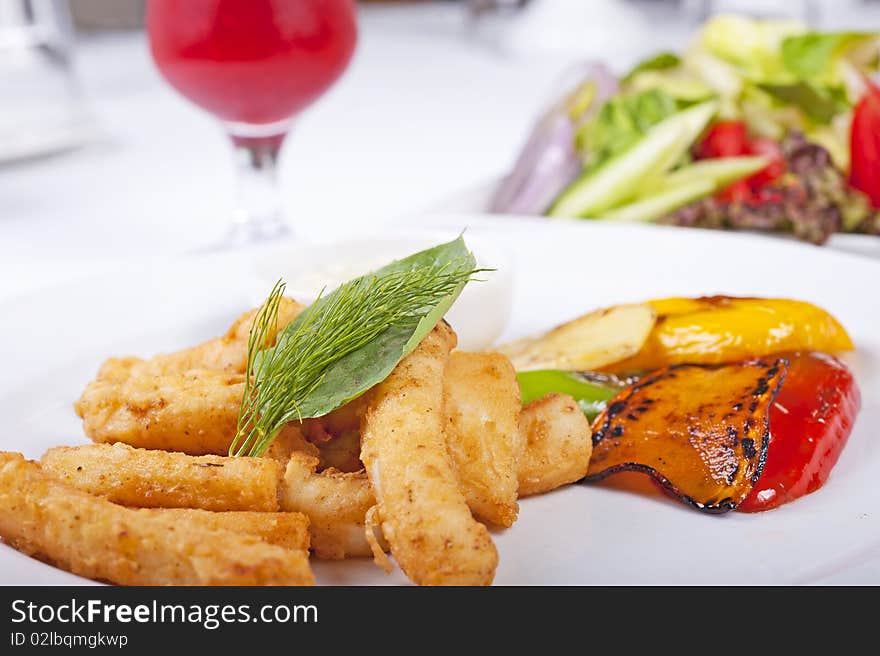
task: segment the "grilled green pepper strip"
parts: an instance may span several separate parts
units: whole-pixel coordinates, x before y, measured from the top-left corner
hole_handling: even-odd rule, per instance
[[[605,408],[607,402],[627,386],[627,382],[610,375],[588,372],[574,372],[558,370],[519,371],[517,375],[520,386],[523,405],[540,398],[549,393],[561,393],[570,395],[575,399],[590,422]]]

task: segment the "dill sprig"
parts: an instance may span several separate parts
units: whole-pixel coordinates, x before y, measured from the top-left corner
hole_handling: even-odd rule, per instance
[[[304,402],[320,386],[330,368],[344,357],[366,346],[391,327],[416,327],[423,318],[444,299],[455,293],[479,271],[470,255],[439,263],[433,262],[401,270],[381,271],[346,282],[328,295],[323,294],[279,334],[273,347],[271,339],[278,321],[279,304],[285,289],[284,281],[278,280],[255,319],[249,338],[245,387],[240,410],[236,437],[230,448],[230,455],[261,456],[287,422],[306,418],[299,412]]]

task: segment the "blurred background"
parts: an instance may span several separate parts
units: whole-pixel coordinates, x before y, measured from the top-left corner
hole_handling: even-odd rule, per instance
[[[862,30],[880,28],[880,2],[865,0],[714,1],[706,0],[401,0],[358,3],[358,42],[351,64],[338,82],[296,119],[278,165],[283,211],[299,240],[324,239],[409,221],[502,174],[514,159],[536,114],[551,96],[562,72],[574,62],[599,58],[621,72],[644,56],[663,49],[681,50],[704,19],[720,11],[793,18],[830,29],[855,26]],[[176,93],[155,69],[144,32],[145,0],[0,0],[0,295],[16,295],[60,279],[90,274],[112,260],[196,252],[224,229],[233,200],[233,177],[228,144],[217,121]]]

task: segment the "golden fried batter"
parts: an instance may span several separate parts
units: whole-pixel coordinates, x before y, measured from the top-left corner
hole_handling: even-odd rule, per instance
[[[226,454],[235,434],[247,361],[248,336],[259,308],[243,314],[224,335],[194,347],[144,360],[132,357],[108,359],[101,367],[95,380],[88,385],[74,407],[83,422],[84,431],[94,442],[124,442],[136,447],[177,451],[195,455]],[[270,340],[301,312],[304,307],[289,298],[281,298],[275,330],[269,333]]]
[[[180,373],[193,369],[205,369],[233,374],[244,374],[246,370],[249,335],[254,319],[261,308],[255,308],[241,315],[224,335],[195,346],[171,353],[158,355],[149,360],[138,362],[139,373]],[[289,298],[283,297],[279,301],[278,319],[273,329],[267,332],[269,341],[274,341],[276,334],[300,314],[306,307]]]
[[[270,458],[197,456],[154,450],[136,449],[123,444],[97,445],[58,447],[49,450],[42,456],[42,465],[48,471],[70,485],[126,506],[166,508],[197,508],[216,511],[239,510],[270,512],[278,510],[278,486],[282,471],[281,464]]]
[[[104,443],[124,442],[135,447],[178,451],[194,455],[227,453],[236,432],[238,415],[244,388],[244,376],[202,369],[178,373],[153,374],[137,372],[128,360],[116,360],[105,364],[99,377],[88,385],[74,408],[83,421],[84,432],[95,442]],[[120,372],[125,366],[129,367],[129,377],[122,377]]]
[[[179,525],[193,525],[207,529],[228,531],[256,537],[267,543],[290,549],[308,551],[310,542],[309,537],[309,522],[307,517],[301,513],[293,512],[212,511],[184,508],[174,508],[148,509],[134,510],[139,516],[164,518]]]
[[[525,436],[519,432],[520,392],[515,371],[508,358],[498,353],[478,353],[454,352],[449,356],[444,375],[445,427],[447,441],[469,507],[481,519],[503,526],[512,526],[518,513],[517,497],[519,461],[525,446]]]
[[[0,536],[19,551],[39,557],[78,575],[125,585],[310,585],[314,581],[306,551],[268,544],[256,537],[209,529],[197,523],[184,523],[175,518],[128,509],[69,486],[42,471],[37,463],[26,461],[20,454],[0,453]]]
[[[572,397],[562,394],[550,394],[528,404],[520,413],[520,432],[526,442],[525,452],[520,460],[519,477],[519,496],[525,496],[546,492],[581,479],[586,475],[592,451],[591,433],[589,423],[581,410]]]
[[[360,431],[362,419],[372,394],[368,391],[357,398],[322,417],[305,420],[302,424],[303,433],[316,448],[321,460],[320,468],[333,468],[345,472],[356,472],[363,469],[363,464],[360,460]]]
[[[318,473],[319,459],[303,452],[293,452],[288,461],[280,496],[282,510],[301,512],[309,517],[312,549],[318,558],[337,560],[349,557],[368,556],[372,554],[365,536],[365,517],[367,510],[375,504],[375,498],[365,471],[349,473],[328,469]]]
[[[410,355],[403,359],[387,379],[377,386],[363,422],[362,439],[362,459],[377,498],[382,531],[398,564],[415,583],[428,585],[489,584],[493,578],[498,559],[497,551],[485,526],[474,520],[465,500],[447,445],[443,429],[443,370],[456,338],[449,326],[442,321]]]
[[[317,447],[305,439],[302,432],[301,426],[291,422],[284,427],[270,444],[262,457],[270,458],[276,460],[284,467],[287,463],[292,453],[295,451],[303,452],[313,456],[318,456],[319,452]]]

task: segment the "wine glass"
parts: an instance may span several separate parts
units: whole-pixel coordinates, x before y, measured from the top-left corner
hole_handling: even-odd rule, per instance
[[[161,74],[181,94],[219,119],[231,140],[237,165],[237,206],[225,246],[276,238],[291,231],[282,216],[277,181],[278,154],[296,116],[330,87],[345,70],[354,50],[357,37],[354,0],[148,0],[146,22],[152,56]]]

